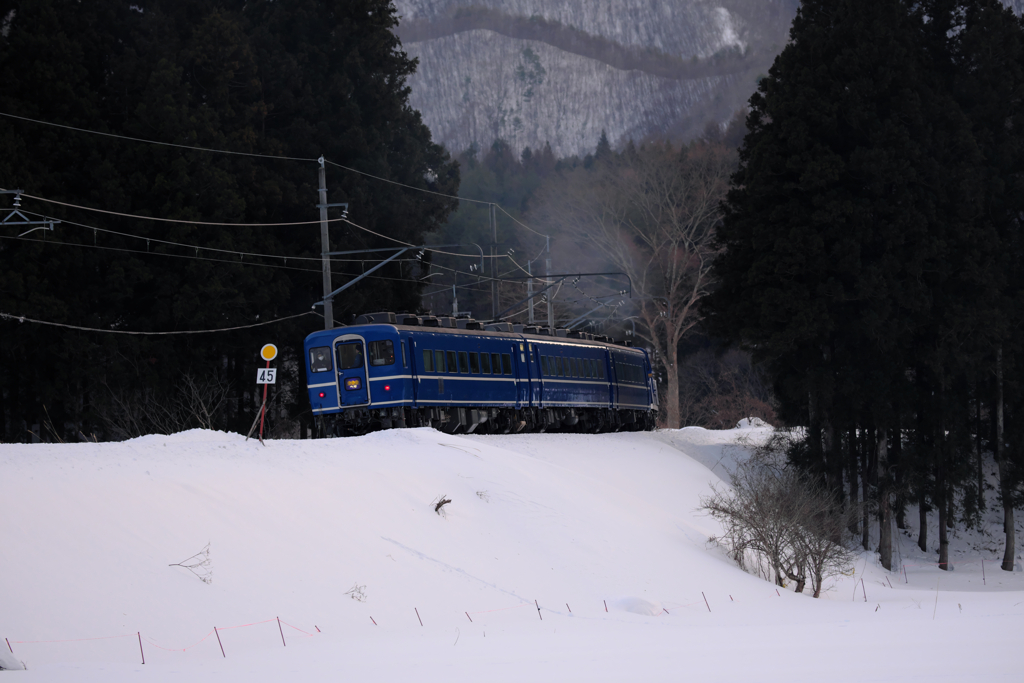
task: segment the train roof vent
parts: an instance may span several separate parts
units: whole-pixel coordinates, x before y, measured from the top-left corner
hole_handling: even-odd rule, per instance
[[[524,329],[526,326],[522,324],[513,324],[512,327],[512,331],[516,333],[523,333]]]
[[[597,335],[594,335],[593,340],[604,343],[611,343],[611,338],[606,335],[601,334]]]
[[[439,327],[438,319],[434,316],[420,316],[420,325],[427,327]]]
[[[399,313],[397,316],[397,324],[409,326],[418,326],[421,324],[419,316],[412,314]]]
[[[568,338],[583,339],[587,339],[588,337],[587,333],[581,331],[575,330],[568,331]]]
[[[567,330],[562,328],[559,328],[555,330],[555,336],[564,338],[567,337]]]
[[[456,324],[459,329],[467,329],[471,330],[478,329],[482,329],[482,325],[473,318],[460,316],[455,319]]]
[[[530,325],[525,325],[521,331],[525,334],[539,334],[539,327]]]
[[[536,333],[540,335],[551,336],[551,328],[544,326],[539,326]]]
[[[632,340],[625,339],[619,341],[613,342],[621,346],[626,347],[630,347],[634,346]]]
[[[353,323],[354,325],[373,324],[396,324],[396,315],[392,312],[376,312],[378,313],[365,314],[358,316]]]
[[[511,323],[503,321],[487,323],[484,328],[486,331],[503,332],[512,332],[513,330]]]
[[[450,328],[456,328],[455,319],[447,316],[438,316],[437,319],[439,327]]]

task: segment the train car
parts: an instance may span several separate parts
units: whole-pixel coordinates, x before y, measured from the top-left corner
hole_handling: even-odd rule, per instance
[[[522,326],[502,322],[485,325],[473,320],[379,313],[361,316],[350,326],[315,332],[305,339],[307,387],[314,417],[315,436],[343,436],[396,427],[430,426],[451,433],[505,433],[525,431],[576,431],[589,432],[653,429],[659,402],[650,360],[646,351],[580,333],[570,337],[566,331]]]

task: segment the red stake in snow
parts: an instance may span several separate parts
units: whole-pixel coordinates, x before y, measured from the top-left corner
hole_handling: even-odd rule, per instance
[[[543,619],[539,606],[539,605],[537,600],[535,600],[535,603],[541,622]]]
[[[280,633],[281,635],[283,646],[287,647],[286,646],[286,644],[285,639],[283,635],[283,631],[279,617],[276,617],[279,628]]]
[[[144,653],[141,640],[141,633],[137,632],[140,647],[140,651],[142,658],[142,665],[144,665],[145,664]]]
[[[9,642],[8,638],[5,638],[5,641],[8,645],[10,651],[13,655],[13,649],[11,649],[11,646]]]
[[[277,354],[277,347],[272,344],[267,344],[262,347],[260,354],[262,358],[266,361],[266,369],[258,376],[258,383],[264,384],[263,399],[260,416],[260,428],[259,441],[263,445],[263,431],[266,408],[267,388],[269,384],[274,383],[275,377],[275,373],[270,370],[270,362],[276,358]]]
[[[707,607],[709,611],[709,613],[711,612],[710,607],[707,600],[705,594],[704,596],[704,592],[702,592],[702,598],[703,596]]]
[[[224,649],[216,627],[214,627],[215,634],[217,638],[218,642],[219,645],[222,652],[222,657],[226,658],[226,654],[224,653]]]
[[[472,623],[472,620],[467,610],[465,613],[470,622]]]
[[[418,608],[416,608],[414,607],[417,617],[422,628],[423,624],[422,620],[418,612]]]
[[[606,613],[607,611],[608,613],[608,609],[607,605],[606,600],[603,600]]]

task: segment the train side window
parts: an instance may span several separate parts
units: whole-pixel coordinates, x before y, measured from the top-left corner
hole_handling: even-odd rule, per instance
[[[457,374],[459,371],[457,356],[457,353],[454,351],[446,351],[447,367],[449,374]]]
[[[329,347],[317,347],[310,350],[310,368],[313,373],[325,372],[333,370],[330,349]]]
[[[573,377],[578,379],[581,375],[580,370],[580,361],[576,358],[572,358],[573,373]]]
[[[592,377],[592,366],[591,359],[583,359],[583,369],[584,377],[588,379]]]
[[[403,367],[407,369],[408,365],[406,353],[406,346],[404,341],[400,342]]]
[[[550,364],[551,356],[542,356],[542,372],[544,376],[551,376],[551,362]]]
[[[602,380],[607,380],[606,373],[605,365],[603,360],[598,362],[599,374],[599,378]]]
[[[434,372],[433,351],[428,349],[422,351],[423,361],[423,370],[426,372]]]
[[[501,359],[499,353],[491,353],[491,360],[492,370],[493,374],[501,374]]]
[[[464,351],[460,351],[458,354],[458,358],[459,372],[463,374],[469,374],[470,370],[468,358],[468,353]]]
[[[480,370],[479,355],[477,352],[469,352],[469,366],[471,374],[480,374]]]
[[[511,354],[501,354],[503,374],[506,375],[512,375],[513,373],[512,369]]]
[[[480,360],[481,372],[484,374],[491,374],[491,359],[489,353],[480,353]]]
[[[391,365],[395,363],[395,356],[393,342],[390,340],[371,341],[368,346],[369,350],[370,364],[373,366],[380,366]]]
[[[444,351],[440,350],[435,350],[434,352],[435,364],[434,362],[436,372],[441,373],[446,373],[445,360],[445,355]]]

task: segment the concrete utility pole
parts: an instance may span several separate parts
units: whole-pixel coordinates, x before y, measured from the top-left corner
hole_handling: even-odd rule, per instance
[[[533,280],[532,277],[527,280],[528,296],[528,324],[533,325],[535,321],[534,314],[533,289]],[[527,268],[528,274],[532,276],[532,261],[527,261]]]
[[[330,257],[327,205],[327,193],[325,175],[325,166],[324,157],[322,156],[318,159],[320,166],[318,170],[319,184],[319,200],[322,252],[323,289],[324,297],[324,314],[325,330],[332,329],[334,325],[333,312],[333,299],[329,296],[332,291]]]
[[[547,309],[548,327],[554,331],[553,299],[553,296],[549,294],[547,297]],[[550,244],[550,236],[546,236],[546,250],[547,256],[545,260],[545,276],[550,279],[551,269]]]
[[[496,253],[497,237],[496,216],[494,204],[489,204],[489,218],[492,230],[491,261],[491,275],[492,319],[497,318],[498,306],[498,283],[496,269]]]

